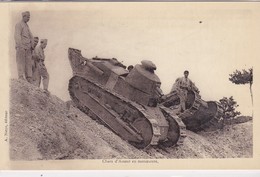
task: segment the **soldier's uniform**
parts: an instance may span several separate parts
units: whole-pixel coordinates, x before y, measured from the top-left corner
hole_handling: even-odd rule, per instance
[[[171,92],[176,91],[180,99],[180,103],[182,111],[186,110],[186,107],[185,103],[187,99],[189,89],[190,90],[192,90],[198,92],[198,88],[195,85],[190,79],[185,77],[180,77],[182,78],[178,78],[174,84],[171,90]]]
[[[32,50],[32,76],[33,84],[37,86],[41,84],[37,84],[36,81],[36,80],[39,81],[40,79],[39,71],[38,66],[38,59],[35,52],[35,49],[39,40],[39,38],[38,37],[34,37],[34,50]]]
[[[33,36],[30,30],[28,25],[22,19],[22,21],[16,24],[15,29],[15,37],[14,35],[16,46],[16,60],[17,64],[18,74],[19,79],[24,79],[24,75],[27,80],[27,81],[31,83],[32,81],[32,54],[33,40]],[[23,16],[29,13],[30,12],[25,12],[24,11]]]
[[[36,47],[35,51],[34,56],[36,59],[36,71],[34,77],[34,82],[36,86],[40,87],[41,79],[42,79],[43,84],[43,88],[44,90],[48,90],[49,79],[49,75],[45,66],[44,62],[45,58],[44,50],[40,45]],[[41,40],[41,44],[42,42],[46,42],[47,44],[47,40]]]
[[[39,61],[37,59],[35,52],[35,50],[34,50],[32,55],[33,61],[33,75],[32,73],[33,83],[34,85],[40,87],[40,82],[41,82],[40,78],[39,67]]]

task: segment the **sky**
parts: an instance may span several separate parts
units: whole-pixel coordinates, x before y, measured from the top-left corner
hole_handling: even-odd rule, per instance
[[[17,72],[15,58],[14,25],[21,20],[21,12],[27,10],[31,11],[31,18],[28,24],[34,36],[48,39],[48,44],[45,50],[45,64],[50,76],[49,88],[50,92],[65,101],[70,99],[68,91],[68,81],[72,76],[72,72],[68,58],[68,47],[80,49],[84,57],[91,58],[96,56],[106,58],[116,58],[127,66],[138,64],[143,60],[151,60],[157,67],[156,73],[161,80],[161,88],[165,94],[169,93],[170,89],[177,78],[183,76],[183,70],[190,70],[189,77],[197,86],[203,99],[207,101],[218,100],[224,97],[233,96],[238,103],[238,110],[244,115],[252,115],[252,108],[249,89],[249,85],[235,85],[229,81],[229,74],[236,70],[252,68],[259,57],[258,51],[259,47],[259,28],[256,24],[256,10],[250,6],[222,5],[218,4],[212,5],[203,4],[171,3],[164,4],[154,3],[86,3],[75,6],[69,5],[58,8],[53,4],[48,6],[33,4],[27,6],[22,4],[10,7],[10,38],[9,45],[11,78],[17,78]]]

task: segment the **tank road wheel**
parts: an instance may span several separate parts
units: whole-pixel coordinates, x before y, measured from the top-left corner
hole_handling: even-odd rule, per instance
[[[151,142],[153,135],[152,127],[149,121],[143,118],[138,118],[140,119],[136,119],[132,124],[137,131],[139,131],[139,133],[142,137],[143,139],[140,143],[136,142],[130,142],[132,145],[136,147],[141,149],[142,147],[142,149],[148,146]]]
[[[167,140],[161,143],[164,147],[170,147],[177,144],[178,141],[180,137],[180,128],[178,124],[175,120],[170,117],[168,119],[167,117],[168,124],[169,122],[169,127],[167,136]]]

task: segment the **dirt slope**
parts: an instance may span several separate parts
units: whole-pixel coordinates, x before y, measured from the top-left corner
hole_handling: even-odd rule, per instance
[[[54,95],[47,95],[39,88],[33,86],[24,81],[16,80],[12,79],[10,86],[10,158],[16,160],[56,159],[93,159],[116,158],[214,158],[237,157],[252,157],[252,121],[228,127],[223,130],[214,132],[202,132],[196,134],[187,130],[187,137],[184,142],[184,145],[176,147],[168,148],[164,150],[157,148],[151,148],[144,150],[139,150],[127,143],[108,129],[93,120],[76,108],[64,102]]]

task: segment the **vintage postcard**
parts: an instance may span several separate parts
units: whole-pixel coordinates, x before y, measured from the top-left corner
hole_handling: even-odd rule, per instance
[[[116,3],[109,2],[73,3],[46,3],[0,3],[1,25],[1,111],[1,169],[56,169],[60,170],[119,169],[241,169],[260,169],[259,124],[259,80],[260,3],[176,3],[172,2],[158,3],[124,2]]]

